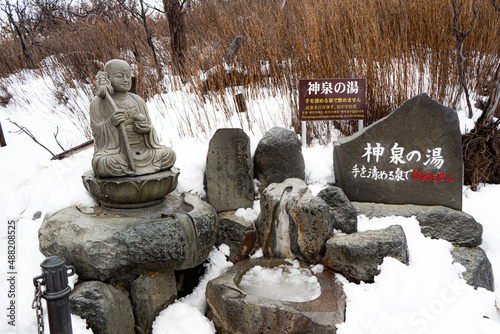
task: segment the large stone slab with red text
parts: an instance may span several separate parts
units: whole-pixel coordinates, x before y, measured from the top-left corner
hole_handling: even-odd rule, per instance
[[[458,210],[462,209],[463,160],[462,155],[461,135],[457,113],[452,109],[439,104],[424,93],[408,100],[389,115],[353,135],[334,142],[333,162],[337,186],[341,187],[351,201],[387,203],[393,204],[443,205]]]

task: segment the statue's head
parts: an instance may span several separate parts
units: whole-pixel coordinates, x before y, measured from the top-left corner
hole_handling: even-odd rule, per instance
[[[130,90],[132,83],[131,73],[131,69],[130,65],[126,62],[122,60],[118,59],[114,59],[107,62],[104,68],[105,72],[107,73],[112,86],[115,92],[122,93],[128,92]]]

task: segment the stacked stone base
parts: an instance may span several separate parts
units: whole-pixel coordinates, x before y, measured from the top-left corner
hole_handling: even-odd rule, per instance
[[[177,298],[177,284],[174,271],[180,271],[198,266],[206,260],[215,243],[217,227],[217,216],[215,210],[197,196],[187,193],[179,197],[170,196],[160,205],[144,209],[133,209],[123,210],[98,207],[90,208],[69,207],[46,217],[39,231],[40,251],[47,256],[57,255],[65,259],[67,264],[74,266],[80,280],[71,295],[72,311],[86,319],[89,327],[96,333],[145,334],[151,333],[151,325],[158,314]]]

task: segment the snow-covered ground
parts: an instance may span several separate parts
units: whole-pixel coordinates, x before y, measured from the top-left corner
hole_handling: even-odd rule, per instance
[[[73,114],[56,102],[54,80],[37,76],[27,70],[23,79],[10,77],[12,102],[5,108],[0,107],[0,121],[8,144],[0,152],[0,333],[36,333],[35,313],[31,308],[34,290],[32,278],[40,274],[39,264],[45,259],[38,249],[38,230],[45,215],[71,205],[93,205],[93,201],[84,188],[80,178],[82,174],[91,169],[92,148],[61,161],[50,161],[51,155],[24,134],[16,133],[18,129],[7,118],[28,128],[36,138],[55,153],[61,151],[54,139],[54,133],[59,129],[58,138],[62,145],[68,148],[86,141],[79,117],[84,114],[89,102],[79,90],[68,91]],[[421,233],[415,218],[392,217],[373,219],[359,216],[359,230],[375,229],[394,224],[402,225],[407,236],[411,263],[407,266],[391,258],[384,260],[381,273],[372,284],[353,284],[340,277],[344,285],[347,297],[347,314],[345,323],[339,326],[338,334],[439,333],[500,333],[500,315],[495,307],[495,294],[480,288],[475,290],[460,279],[464,267],[452,263],[450,252],[451,244],[445,241],[426,238]],[[220,106],[210,102],[200,111],[196,99],[187,91],[172,91],[148,101],[151,116],[163,143],[173,147],[177,154],[177,165],[181,170],[177,193],[188,191],[203,194],[203,175],[209,137],[220,127],[242,127],[250,137],[252,152],[265,131],[274,126],[290,127],[288,101],[283,96],[263,91],[259,98],[248,99],[250,121],[240,115],[226,116]],[[192,294],[176,302],[161,313],[154,325],[153,334],[174,333],[214,333],[213,325],[203,316],[205,309],[204,290],[207,282],[232,265],[225,260],[229,248],[221,247],[211,253],[206,275]],[[487,252],[497,278],[496,287],[500,292],[500,222],[496,213],[500,191],[500,185],[485,185],[477,193],[463,187],[464,211],[474,216],[484,227],[482,248]],[[332,161],[332,145],[323,146],[316,143],[303,151],[306,161],[307,181],[314,194],[334,179]],[[73,316],[74,334],[89,333],[82,319]],[[9,236],[16,241],[15,263],[9,263]],[[253,209],[239,210],[241,215],[254,218],[260,209],[257,202]],[[9,306],[13,300],[15,304],[15,327],[9,324]],[[470,122],[460,113],[462,127],[470,126]],[[225,101],[231,109],[232,100],[229,94]],[[15,286],[12,290],[9,279],[15,277]]]

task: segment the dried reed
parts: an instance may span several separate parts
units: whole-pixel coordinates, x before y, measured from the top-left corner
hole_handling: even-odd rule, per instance
[[[368,124],[385,116],[410,97],[424,91],[440,103],[456,108],[462,92],[457,78],[456,47],[451,28],[452,10],[449,1],[435,0],[406,1],[401,0],[287,0],[282,8],[283,0],[207,0],[194,2],[185,15],[188,50],[185,82],[173,76],[165,76],[170,82],[158,82],[158,77],[141,24],[125,12],[114,8],[112,13],[83,17],[74,17],[71,24],[62,24],[39,37],[40,43],[31,47],[31,59],[22,58],[18,41],[9,34],[0,35],[0,76],[5,76],[27,67],[44,69],[42,60],[53,57],[66,67],[65,73],[71,73],[64,83],[71,88],[79,83],[92,84],[94,74],[102,68],[102,63],[112,58],[121,57],[133,64],[139,85],[136,92],[146,97],[190,83],[199,97],[195,118],[204,131],[211,131],[210,119],[234,114],[233,105],[222,93],[236,86],[245,86],[247,96],[256,97],[264,90],[285,96],[292,112],[290,125],[299,133],[301,124],[297,121],[297,87],[299,79],[363,77],[367,79]],[[473,32],[465,43],[466,64],[464,73],[474,97],[478,96],[491,77],[496,64],[500,61],[500,14],[489,8],[489,3],[483,1]],[[158,54],[158,61],[166,74],[171,73],[168,26],[164,15],[158,13],[149,15],[150,28]],[[316,122],[308,136],[329,138],[334,128],[346,135],[356,130],[356,123]],[[247,37],[229,69],[224,63],[229,46],[236,36]],[[466,4],[460,23],[465,26],[470,18],[468,0],[463,0]],[[208,102],[224,115],[209,115]],[[204,81],[200,80],[200,72],[209,78]],[[191,134],[195,129],[185,130],[181,133]]]

